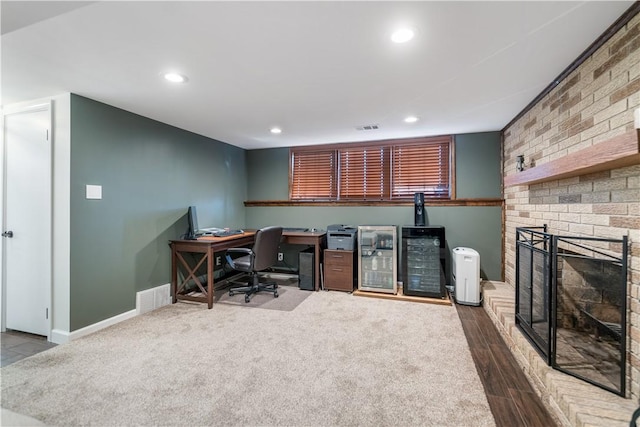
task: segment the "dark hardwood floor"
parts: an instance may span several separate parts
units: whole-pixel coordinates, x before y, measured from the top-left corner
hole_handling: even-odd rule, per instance
[[[548,427],[557,425],[534,391],[502,338],[483,307],[456,305],[457,310],[480,378],[485,390],[488,402],[498,427]]]

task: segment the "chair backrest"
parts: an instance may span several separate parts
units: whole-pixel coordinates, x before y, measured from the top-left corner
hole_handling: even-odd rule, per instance
[[[255,255],[253,271],[262,271],[276,264],[277,260],[278,247],[280,243],[282,234],[283,228],[279,226],[271,226],[260,229],[256,232],[253,250]]]

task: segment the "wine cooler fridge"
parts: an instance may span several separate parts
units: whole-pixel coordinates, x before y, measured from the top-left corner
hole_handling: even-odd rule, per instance
[[[402,273],[403,291],[404,295],[444,298],[446,294],[445,256],[446,252],[445,237],[445,229],[441,226],[402,226]]]
[[[397,269],[396,226],[358,226],[358,243],[359,247],[358,260],[358,290],[367,291],[397,294]]]

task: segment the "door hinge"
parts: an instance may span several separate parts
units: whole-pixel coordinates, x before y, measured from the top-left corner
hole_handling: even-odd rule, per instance
[[[46,308],[46,317],[44,317],[48,320],[49,319],[48,308]]]
[[[46,140],[49,141],[49,129],[47,129],[46,132]]]

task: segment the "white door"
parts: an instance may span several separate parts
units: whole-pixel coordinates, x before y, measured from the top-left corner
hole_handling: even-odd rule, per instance
[[[5,323],[5,328],[47,336],[50,332],[49,309],[51,294],[51,214],[52,210],[51,193],[52,182],[50,128],[51,120],[50,105],[46,104],[20,112],[4,115],[4,208],[2,237],[3,247],[3,272]]]

